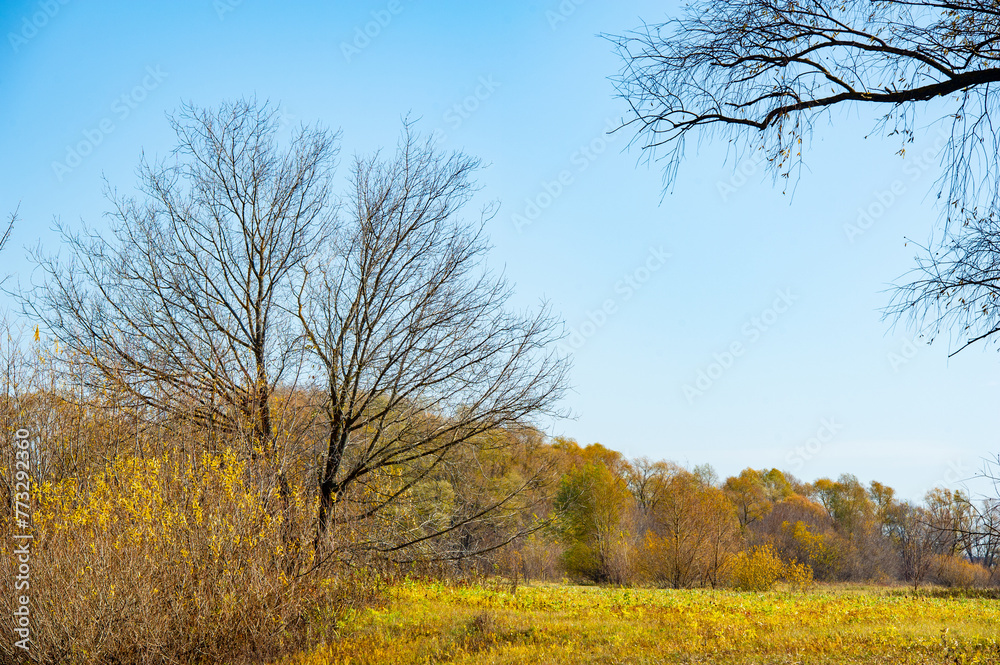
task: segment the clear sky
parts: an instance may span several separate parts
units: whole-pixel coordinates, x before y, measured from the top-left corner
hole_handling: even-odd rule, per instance
[[[164,156],[174,143],[164,115],[186,100],[204,106],[251,94],[280,103],[288,120],[342,128],[344,155],[394,145],[407,113],[449,148],[464,150],[490,164],[481,174],[482,196],[503,203],[489,230],[495,246],[490,260],[517,284],[517,306],[549,301],[573,333],[564,347],[574,355],[573,390],[566,403],[577,418],[548,424],[549,433],[682,464],[711,463],[724,478],[747,466],[783,468],[806,480],[846,473],[891,484],[909,499],[976,473],[983,458],[1000,452],[998,357],[994,348],[974,347],[949,360],[947,338],[929,346],[880,318],[890,284],[913,266],[913,240],[926,242],[938,216],[931,191],[938,172],[933,126],[900,158],[895,143],[868,134],[873,122],[863,111],[839,113],[818,126],[804,173],[792,196],[751,161],[727,160],[725,146],[708,143],[689,151],[675,189],[663,196],[660,167],[645,165],[626,134],[605,134],[626,111],[608,79],[621,65],[601,33],[617,33],[677,12],[677,2],[550,0],[486,3],[401,0],[363,0],[350,3],[244,0],[158,1],[6,0],[1,4],[0,210],[21,206],[22,220],[3,259],[5,270],[26,283],[32,276],[23,247],[59,248],[51,220],[103,226],[103,180],[128,191],[141,153]]]

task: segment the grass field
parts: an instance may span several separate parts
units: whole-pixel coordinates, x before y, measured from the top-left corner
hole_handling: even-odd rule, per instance
[[[307,654],[284,661],[287,665],[317,665],[331,663],[740,663],[1000,663],[1000,600],[915,596],[898,589],[830,587],[804,593],[776,592],[758,594],[723,591],[619,589],[556,585],[521,587],[515,593],[481,586],[456,586],[425,582],[405,582],[390,588],[385,605],[349,614],[338,626],[339,638]]]

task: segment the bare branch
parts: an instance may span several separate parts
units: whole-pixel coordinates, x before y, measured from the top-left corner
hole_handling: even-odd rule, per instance
[[[297,310],[309,344],[326,377],[330,436],[321,483],[323,529],[352,486],[385,469],[400,469],[402,474],[394,489],[337,518],[340,522],[365,519],[385,510],[430,477],[456,450],[492,430],[518,426],[554,409],[565,385],[566,362],[549,349],[557,336],[556,322],[545,308],[534,314],[514,314],[505,307],[512,291],[505,280],[486,271],[484,261],[489,247],[482,231],[493,210],[485,210],[478,223],[468,223],[457,216],[476,189],[471,179],[480,162],[461,154],[442,154],[429,142],[420,142],[407,123],[396,156],[388,160],[379,155],[355,161],[353,176],[354,199],[333,251],[316,259],[298,296]]]
[[[906,277],[907,281],[895,287],[890,305],[884,311],[885,317],[895,320],[908,320],[930,343],[943,332],[951,332],[952,355],[980,341],[991,339],[1000,331],[1000,223],[994,213],[982,218],[969,218],[936,249],[920,247],[922,254],[917,259],[917,267]]]
[[[335,207],[330,192],[331,173],[337,153],[335,134],[303,126],[284,149],[277,146],[278,109],[250,100],[227,104],[214,111],[187,105],[171,121],[179,140],[172,163],[140,163],[140,197],[127,197],[109,189],[111,233],[61,231],[70,255],[68,261],[36,252],[35,259],[48,281],[23,295],[23,303],[73,354],[88,359],[92,389],[112,385],[124,387],[138,402],[212,428],[221,434],[242,436],[251,457],[272,450],[275,438],[271,398],[278,386],[295,380],[302,360],[294,320],[285,307],[304,262],[331,232]]]
[[[941,183],[948,191],[946,216],[979,206],[989,208],[997,203],[1000,141],[988,120],[994,104],[988,86],[1000,79],[997,7],[987,2],[914,2],[900,1],[832,3],[825,0],[782,2],[775,0],[703,0],[688,7],[681,18],[612,38],[625,65],[615,80],[620,96],[628,102],[631,113],[624,123],[652,159],[665,159],[664,179],[668,188],[675,180],[687,137],[697,131],[699,138],[714,136],[761,157],[776,178],[800,173],[806,144],[821,114],[844,104],[889,107],[878,125],[911,141],[913,134],[913,109],[941,97],[952,97],[944,116],[952,125]]]

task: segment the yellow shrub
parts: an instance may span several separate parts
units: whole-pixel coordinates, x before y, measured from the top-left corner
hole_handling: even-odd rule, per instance
[[[804,591],[810,589],[814,583],[814,575],[812,567],[808,565],[793,561],[786,564],[784,569],[783,576],[785,580],[794,590]]]
[[[744,551],[730,558],[727,563],[726,570],[730,586],[740,591],[770,591],[779,579],[785,579],[795,590],[805,590],[813,586],[813,569],[807,564],[795,562],[784,563],[771,543],[756,547],[749,552]]]
[[[196,462],[167,457],[149,459],[121,458],[85,482],[70,480],[37,488],[34,499],[35,551],[30,590],[34,620],[32,649],[50,662],[107,662],[138,663],[228,660],[235,652],[263,657],[295,639],[293,626],[301,626],[306,615],[314,613],[317,599],[333,593],[312,573],[313,555],[308,526],[315,507],[302,488],[294,489],[286,502],[280,499],[231,452],[218,455],[206,455]],[[0,587],[11,588],[14,575],[8,543],[0,545]],[[11,593],[0,598],[0,631],[11,634],[9,624]]]
[[[730,559],[728,569],[730,585],[738,590],[745,591],[767,591],[771,589],[784,572],[784,564],[770,544],[766,544],[755,548],[749,552],[744,551],[739,553]]]
[[[934,559],[932,570],[936,570],[936,578],[940,583],[951,587],[970,588],[987,586],[990,579],[990,571],[981,565],[973,563],[961,557],[954,556],[936,555]]]

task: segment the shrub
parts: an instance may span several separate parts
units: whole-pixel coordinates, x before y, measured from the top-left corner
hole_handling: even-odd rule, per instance
[[[745,551],[738,553],[729,560],[727,568],[729,583],[733,588],[743,591],[769,591],[783,574],[786,567],[770,543],[753,548],[750,552]]]
[[[779,579],[784,579],[794,590],[805,590],[813,586],[813,569],[807,564],[792,561],[787,563],[782,560],[775,549],[770,543],[737,554],[728,560],[726,570],[729,586],[738,590],[759,592],[771,590]]]
[[[981,565],[973,563],[961,557],[955,556],[938,555],[933,558],[932,570],[936,571],[935,578],[937,582],[949,587],[966,588],[976,588],[988,586],[990,579],[990,571]]]
[[[801,591],[805,591],[813,587],[814,581],[813,568],[809,565],[793,561],[785,564],[783,575],[784,578],[794,590]]]
[[[33,653],[50,663],[239,662],[273,657],[305,645],[316,624],[329,623],[329,613],[354,596],[357,585],[320,579],[321,566],[314,565],[307,518],[315,508],[302,489],[293,489],[286,503],[259,489],[248,467],[228,451],[191,461],[167,456],[153,459],[121,458],[86,482],[68,480],[35,489],[35,543],[30,592],[33,615]],[[12,589],[14,573],[8,538],[0,547],[0,587]],[[0,631],[11,634],[11,593],[0,598]]]

